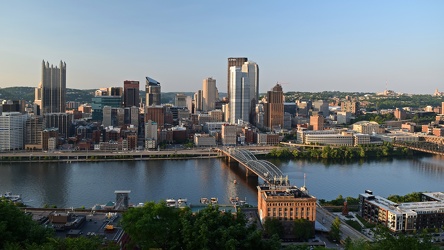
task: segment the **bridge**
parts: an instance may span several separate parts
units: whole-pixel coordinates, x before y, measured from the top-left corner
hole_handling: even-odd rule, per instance
[[[289,185],[288,175],[284,177],[284,175],[281,170],[271,162],[264,160],[258,160],[252,152],[248,150],[236,148],[218,148],[219,152],[227,157],[228,162],[234,161],[241,165],[245,168],[247,176],[257,176],[265,181],[266,183],[271,184]]]
[[[410,149],[413,150],[426,153],[434,154],[444,156],[444,145],[425,141],[411,142],[407,142],[397,141],[393,143],[393,146],[400,147],[405,147]]]

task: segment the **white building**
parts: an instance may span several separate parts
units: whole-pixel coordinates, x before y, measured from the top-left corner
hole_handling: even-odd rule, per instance
[[[337,119],[337,124],[348,124],[350,121],[351,117],[351,113],[349,112],[344,112],[340,111],[342,112],[337,112],[337,116],[336,121]]]
[[[347,133],[344,133],[340,134],[319,134],[321,135],[314,134],[310,134],[306,135],[306,139],[305,144],[315,144],[326,145],[347,146],[353,146],[354,144],[354,139],[352,134]]]
[[[237,136],[237,126],[235,125],[224,124],[221,129],[221,135],[222,143],[224,146],[231,145],[236,145],[237,141],[236,142]]]
[[[27,119],[27,115],[24,115],[18,112],[3,112],[0,116],[0,151],[8,150],[23,149],[24,147],[24,133],[25,123]]]
[[[216,142],[215,137],[211,136],[208,134],[197,134],[197,132],[194,136],[194,144],[198,147],[207,147],[216,146]]]
[[[369,134],[370,135],[374,133],[378,133],[380,127],[378,123],[373,121],[361,121],[353,124],[353,130],[359,133],[365,134]]]

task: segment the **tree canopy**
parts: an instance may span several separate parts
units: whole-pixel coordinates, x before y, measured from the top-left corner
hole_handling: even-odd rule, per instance
[[[254,227],[255,224],[248,224],[244,215],[240,212],[235,213],[220,211],[218,206],[209,206],[194,214],[189,208],[182,209],[170,208],[163,202],[158,203],[148,202],[141,208],[134,208],[129,210],[123,215],[122,226],[132,240],[131,245],[146,249],[152,248],[171,249],[279,249],[280,245],[278,238],[274,237],[270,239],[262,239],[262,233]]]

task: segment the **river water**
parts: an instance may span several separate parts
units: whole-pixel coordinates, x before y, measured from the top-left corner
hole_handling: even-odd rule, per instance
[[[41,207],[46,204],[61,207],[91,207],[96,204],[104,204],[115,199],[114,190],[130,190],[130,202],[135,204],[147,201],[157,201],[169,198],[188,198],[188,203],[197,204],[201,197],[217,197],[222,204],[229,204],[229,197],[238,197],[253,205],[257,206],[257,185],[262,182],[256,178],[246,178],[242,169],[228,165],[221,159],[195,159],[191,160],[166,160],[107,162],[50,163],[24,163],[0,164],[0,193],[10,191],[16,194],[21,194],[26,204],[35,207]],[[288,176],[291,183],[298,186],[304,185],[304,173],[306,176],[305,183],[310,193],[320,199],[334,199],[339,195],[356,197],[366,189],[373,190],[376,195],[386,196],[393,194],[405,194],[417,191],[444,191],[444,159],[435,155],[411,159],[387,159],[346,163],[299,160],[293,161],[272,161]]]

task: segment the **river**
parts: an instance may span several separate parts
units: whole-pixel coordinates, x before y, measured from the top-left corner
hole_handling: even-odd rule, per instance
[[[40,208],[46,204],[61,207],[91,207],[96,204],[104,204],[115,199],[114,190],[131,190],[130,202],[135,204],[147,201],[157,201],[169,198],[188,198],[188,203],[197,204],[201,197],[217,197],[222,204],[229,204],[229,197],[238,197],[253,205],[257,206],[257,195],[256,188],[259,182],[254,178],[245,178],[243,170],[236,167],[229,167],[222,159],[192,159],[188,160],[165,160],[110,162],[43,163],[22,163],[0,164],[0,193],[10,191],[16,194],[21,194],[27,205]],[[373,190],[376,195],[387,196],[391,194],[405,194],[417,191],[444,191],[444,158],[436,156],[425,156],[412,159],[386,159],[345,163],[310,161],[305,160],[285,161],[271,160],[286,174],[293,185],[302,186],[306,175],[305,183],[310,193],[320,199],[334,199],[339,195],[356,197],[366,189]]]

